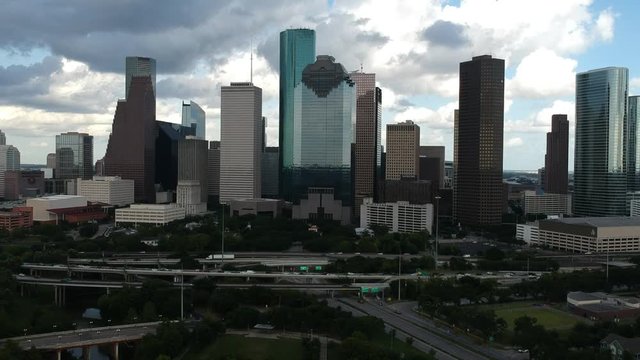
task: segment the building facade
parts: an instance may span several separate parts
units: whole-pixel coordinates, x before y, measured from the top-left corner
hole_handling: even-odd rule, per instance
[[[234,216],[241,216],[251,214],[261,216],[268,216],[275,218],[281,214],[282,210],[283,201],[278,199],[235,199],[230,202],[230,213]]]
[[[552,131],[547,133],[547,148],[545,158],[545,172],[544,191],[548,193],[557,194],[568,194],[568,156],[569,134],[569,123],[565,114],[554,114],[552,117]]]
[[[123,179],[117,176],[95,176],[90,180],[79,179],[77,185],[77,195],[85,197],[88,201],[98,203],[106,204],[119,207],[129,205],[134,202],[134,180],[130,179]]]
[[[26,203],[26,207],[31,207],[33,210],[33,220],[40,222],[54,222],[58,220],[56,214],[49,210],[57,209],[78,208],[87,206],[88,204],[87,198],[82,196],[70,195],[55,195],[53,196],[49,196],[27,199]]]
[[[455,217],[462,225],[497,225],[501,224],[503,207],[502,196],[504,106],[504,81],[505,67],[504,60],[493,58],[489,55],[475,56],[469,61],[460,64],[459,108],[455,133],[454,165],[455,169]]]
[[[11,145],[0,145],[0,198],[5,198],[5,176],[7,171],[20,171],[20,154],[19,150],[15,147]]]
[[[179,164],[179,142],[190,136],[195,136],[195,128],[183,126],[179,124],[161,121],[156,121],[157,136],[155,142],[155,178],[156,190],[159,192],[170,192],[176,190],[178,180]]]
[[[56,163],[56,178],[65,179],[90,179],[93,175],[93,137],[85,133],[71,132],[56,135],[56,155],[55,159]]]
[[[387,125],[387,139],[385,176],[387,180],[399,180],[403,178],[407,178],[418,179],[419,175],[420,136],[420,127],[410,120],[401,123]]]
[[[182,126],[194,128],[196,138],[202,140],[206,140],[206,115],[204,111],[198,104],[193,101],[188,102],[190,103],[182,103]]]
[[[185,218],[185,210],[174,203],[172,204],[132,204],[127,208],[115,209],[115,227],[124,224],[130,224],[135,226],[142,223],[149,224],[153,224],[157,226],[165,225],[176,220],[181,220]]]
[[[178,142],[178,186],[182,180],[197,181],[201,189],[198,193],[200,194],[200,199],[197,203],[207,203],[208,198],[207,194],[208,182],[208,178],[207,174],[208,168],[208,141],[196,138],[188,137]]]
[[[0,211],[0,229],[11,231],[20,228],[31,227],[33,224],[33,216],[31,208],[21,207],[17,207],[9,211]]]
[[[626,200],[628,155],[627,151],[628,139],[627,97],[628,93],[628,68],[610,67],[576,74],[576,118],[574,180],[574,214],[581,216],[618,216],[627,215]]]
[[[126,57],[126,63],[125,74],[126,78],[125,83],[125,99],[129,98],[131,84],[134,77],[149,77],[151,81],[151,86],[155,98],[156,91],[156,60],[152,58],[132,56],[134,57]]]
[[[20,198],[42,196],[45,192],[45,176],[43,171],[37,170],[10,170],[5,172],[5,200],[16,200]]]
[[[420,205],[412,204],[403,201],[391,203],[374,203],[372,198],[367,198],[364,202],[361,208],[360,221],[360,227],[365,228],[369,228],[372,224],[386,226],[390,232],[394,232],[407,233],[424,231],[425,230],[432,234],[432,227],[434,215],[432,204],[424,204]]]
[[[630,96],[628,99],[628,123],[629,133],[628,137],[629,141],[628,147],[628,162],[627,169],[628,175],[627,192],[640,192],[640,96]]]
[[[185,210],[185,215],[199,215],[205,213],[207,209],[207,203],[202,201],[201,193],[204,192],[199,180],[179,180],[178,183],[176,193],[176,201],[177,205]]]
[[[521,193],[522,207],[525,215],[530,214],[561,215],[572,215],[572,199],[571,194],[560,194],[546,193],[538,194],[534,191],[526,190]]]
[[[217,203],[219,199],[220,189],[220,141],[209,141],[208,159],[207,176],[208,178],[207,193],[213,202]]]
[[[294,93],[296,88],[300,86],[302,79],[302,73],[306,66],[313,63],[316,59],[316,40],[315,31],[310,29],[288,29],[280,33],[280,41],[279,108],[279,182],[279,192],[281,197],[288,201],[293,201],[293,193],[287,190],[292,182],[291,176],[293,176],[291,169],[294,165],[294,140],[296,136],[294,120],[295,113],[300,111],[300,104],[294,101]]]
[[[279,194],[278,192],[279,176],[278,169],[279,147],[265,147],[265,148],[262,154],[262,162],[261,166],[262,170],[261,178],[262,184],[261,186],[263,198],[278,198]]]
[[[222,87],[221,96],[221,134],[220,187],[220,202],[225,203],[234,198],[259,198],[261,194],[262,114],[262,90],[251,83],[238,82]]]
[[[436,191],[445,187],[445,146],[420,146],[420,164],[419,179],[424,180],[431,180]],[[425,168],[422,167],[424,163]]]

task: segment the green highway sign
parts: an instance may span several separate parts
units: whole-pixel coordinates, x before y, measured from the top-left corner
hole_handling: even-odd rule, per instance
[[[301,266],[298,268],[302,271],[306,271],[308,270],[308,266]]]
[[[371,290],[367,287],[362,287],[362,293],[369,293],[370,291]]]
[[[322,270],[322,266],[315,266],[315,270],[317,271],[321,271]]]

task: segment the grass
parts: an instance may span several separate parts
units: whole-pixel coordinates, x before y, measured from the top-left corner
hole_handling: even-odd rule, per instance
[[[303,356],[303,349],[301,340],[287,339],[248,338],[238,335],[225,335],[220,338],[214,343],[195,354],[191,353],[184,359],[193,360],[204,360],[221,359],[227,357],[241,359],[254,359],[258,360],[277,359],[282,359],[301,360]]]
[[[562,310],[545,306],[540,306],[533,303],[527,303],[518,302],[488,306],[494,310],[497,316],[507,321],[508,329],[512,331],[514,327],[514,322],[518,317],[527,316],[537,319],[537,323],[543,326],[548,330],[564,330],[571,329],[574,325],[580,321],[577,317]]]

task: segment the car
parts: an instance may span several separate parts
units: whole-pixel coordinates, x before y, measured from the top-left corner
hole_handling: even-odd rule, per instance
[[[385,254],[381,253],[383,252],[380,252],[376,254],[379,255],[380,255],[380,256]]]
[[[518,349],[517,352],[520,353],[527,353],[530,351],[527,349]]]
[[[353,255],[359,255],[362,253],[359,252],[357,252]]]
[[[24,277],[27,276],[23,273],[19,273],[18,276],[20,277]]]

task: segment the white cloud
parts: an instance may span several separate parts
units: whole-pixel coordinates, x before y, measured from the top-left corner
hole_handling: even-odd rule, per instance
[[[517,67],[515,76],[506,82],[506,91],[511,97],[522,98],[543,98],[563,96],[567,96],[573,93],[575,85],[575,73],[577,64],[576,60],[560,57],[554,52],[545,48],[541,48],[532,52],[523,59]]]
[[[518,147],[522,145],[523,145],[524,142],[523,142],[522,138],[518,137],[508,139],[505,143],[505,147]]]

